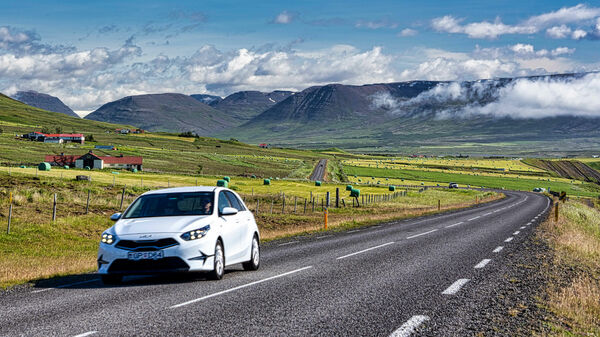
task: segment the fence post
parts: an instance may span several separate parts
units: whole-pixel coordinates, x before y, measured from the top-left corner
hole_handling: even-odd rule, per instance
[[[307,200],[308,199],[304,198],[304,214],[306,214],[307,204]]]
[[[124,197],[126,188],[126,184],[123,188],[121,197],[120,206],[119,210],[122,210],[124,201]]]
[[[85,214],[88,214],[89,212],[90,195],[90,191],[88,188],[87,198],[86,207]]]
[[[442,210],[441,209],[441,200],[438,199],[438,211]]]
[[[10,230],[12,215],[13,204],[12,203],[12,192],[10,192],[9,197],[9,208],[8,221],[7,230],[7,234],[10,234]]]
[[[341,199],[343,207],[345,208],[346,207],[345,200],[343,199]]]
[[[315,210],[315,199],[313,198],[311,199],[312,203],[312,211],[314,214]],[[312,193],[311,194],[312,196]]]
[[[321,199],[321,211],[325,210],[324,209],[324,199]]]
[[[328,224],[328,210],[326,207],[324,210],[324,229],[327,230]]]
[[[260,199],[257,199],[257,203],[255,212],[258,216],[259,212],[259,205]]]
[[[57,199],[57,195],[58,194],[54,193],[53,207],[52,222],[55,222],[56,218]]]
[[[339,188],[336,188],[336,203],[335,207],[338,208],[339,208]]]
[[[297,213],[297,196],[295,196],[294,203],[294,213]]]
[[[559,212],[559,204],[557,201],[555,204],[555,220],[556,224],[558,222]]]
[[[271,207],[270,212],[272,215],[273,213],[274,199],[272,199]]]
[[[113,175],[113,182],[112,186],[114,189],[115,186],[116,178],[117,177]]]
[[[282,192],[282,214],[286,213],[285,212],[285,208],[286,200],[285,193]]]
[[[331,207],[330,206],[330,194],[329,190],[326,194],[326,203],[325,203],[327,208]]]
[[[195,181],[195,185],[198,186],[198,178],[196,177]]]

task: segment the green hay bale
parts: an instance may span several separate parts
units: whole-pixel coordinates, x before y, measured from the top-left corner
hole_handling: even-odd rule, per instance
[[[51,169],[51,165],[48,163],[47,162],[43,162],[38,165],[38,170],[43,171],[50,171]]]
[[[69,169],[71,168],[67,165],[63,166],[64,169]]]
[[[226,187],[227,189],[228,185],[228,181],[224,179],[222,179],[217,181],[217,186],[222,187]]]
[[[358,198],[360,195],[360,191],[359,189],[355,189],[353,188],[350,192],[350,197],[354,197]]]
[[[389,191],[395,191],[396,189],[396,187],[392,185],[393,186],[389,186],[388,190],[389,188]]]
[[[230,178],[229,176],[225,176],[224,178],[223,176],[223,180],[227,181],[229,183],[231,179]]]
[[[315,186],[321,186],[322,184],[322,182],[320,181],[315,181]]]
[[[134,168],[130,170],[132,171],[130,172],[136,173],[139,171],[135,168]]]
[[[85,166],[84,169],[87,170],[91,170],[91,169],[89,166]]]
[[[269,179],[264,179],[263,182],[264,185],[271,185],[271,180]]]
[[[346,191],[351,191],[353,187],[352,185],[346,185]]]

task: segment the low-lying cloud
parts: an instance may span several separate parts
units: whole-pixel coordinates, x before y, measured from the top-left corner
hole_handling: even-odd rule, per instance
[[[506,84],[493,80],[464,83],[442,83],[412,99],[403,102],[387,103],[395,106],[395,112],[405,111],[416,108],[423,104],[437,106],[436,114],[437,118],[466,118],[481,115],[497,117],[508,117],[518,119],[534,119],[563,116],[594,117],[600,117],[600,73],[592,73],[579,77],[550,77],[517,79]]]

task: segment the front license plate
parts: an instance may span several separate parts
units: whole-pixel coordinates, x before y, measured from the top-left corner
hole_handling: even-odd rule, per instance
[[[129,252],[128,255],[128,259],[131,260],[144,260],[151,259],[155,260],[160,259],[164,257],[164,254],[162,250],[158,251],[138,252]]]

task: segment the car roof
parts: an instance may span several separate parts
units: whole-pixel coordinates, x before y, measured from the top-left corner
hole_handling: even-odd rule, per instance
[[[155,194],[170,193],[174,193],[197,192],[213,192],[217,190],[223,188],[212,186],[191,186],[187,187],[181,187],[161,189],[149,191],[144,193],[143,195]]]

